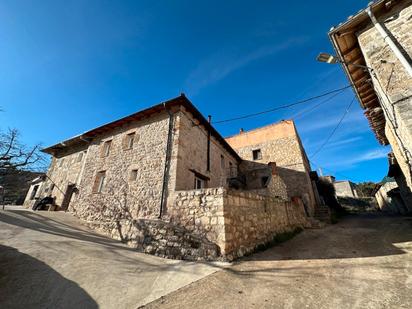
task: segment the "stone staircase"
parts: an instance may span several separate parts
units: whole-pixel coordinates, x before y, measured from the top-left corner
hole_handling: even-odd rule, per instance
[[[315,207],[314,218],[317,219],[319,221],[327,223],[331,223],[331,212],[329,207],[325,205],[318,205]]]

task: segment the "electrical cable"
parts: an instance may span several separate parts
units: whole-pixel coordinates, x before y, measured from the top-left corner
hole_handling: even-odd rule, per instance
[[[325,141],[311,156],[311,158],[315,157],[323,148],[329,141],[333,136],[337,130],[340,126],[344,119],[348,113],[356,97],[354,96],[347,107],[344,113],[340,119],[336,126],[332,131]]]
[[[319,95],[302,100],[291,103],[284,105],[278,106],[274,108],[267,110],[259,112],[244,115],[228,119],[212,122],[214,124],[218,124],[225,123],[233,121],[238,120],[249,118],[260,115],[273,112],[279,110],[288,108],[301,104],[332,94],[346,89],[352,87],[352,85],[347,85],[347,86],[327,92]]]

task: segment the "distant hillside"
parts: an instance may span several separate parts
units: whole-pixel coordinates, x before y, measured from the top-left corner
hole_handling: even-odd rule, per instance
[[[6,171],[1,171],[0,178],[0,186],[3,186],[5,190],[5,200],[6,204],[10,204],[21,205],[24,201],[24,199],[29,188],[31,181],[43,173],[27,171],[15,169],[9,169]]]

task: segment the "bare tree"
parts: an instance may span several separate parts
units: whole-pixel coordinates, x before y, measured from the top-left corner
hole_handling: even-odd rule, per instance
[[[10,129],[5,133],[0,132],[0,172],[3,173],[7,172],[7,170],[24,169],[32,169],[40,166],[40,164],[44,162],[44,157],[40,151],[40,145],[36,145],[32,147],[28,147],[22,144],[19,140],[19,132],[15,129]]]

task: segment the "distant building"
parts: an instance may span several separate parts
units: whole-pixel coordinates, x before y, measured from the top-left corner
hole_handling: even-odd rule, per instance
[[[346,21],[331,29],[329,33],[330,38],[339,58],[343,61],[343,68],[354,89],[370,125],[378,141],[383,145],[391,145],[393,153],[390,163],[395,166],[397,182],[405,205],[412,211],[412,100],[412,42],[411,38],[412,28],[412,0],[380,0],[371,2],[367,8],[360,11]]]
[[[353,182],[346,180],[342,180],[344,181],[336,181],[333,183],[335,188],[336,194],[339,197],[345,197],[358,198],[358,194],[356,188],[356,184],[353,183]]]
[[[332,184],[335,190],[335,193],[336,197],[346,197],[357,198],[358,194],[356,188],[356,184],[348,180],[346,180],[336,181],[336,177],[329,175],[324,175],[326,176],[321,176],[322,179],[327,181]]]

